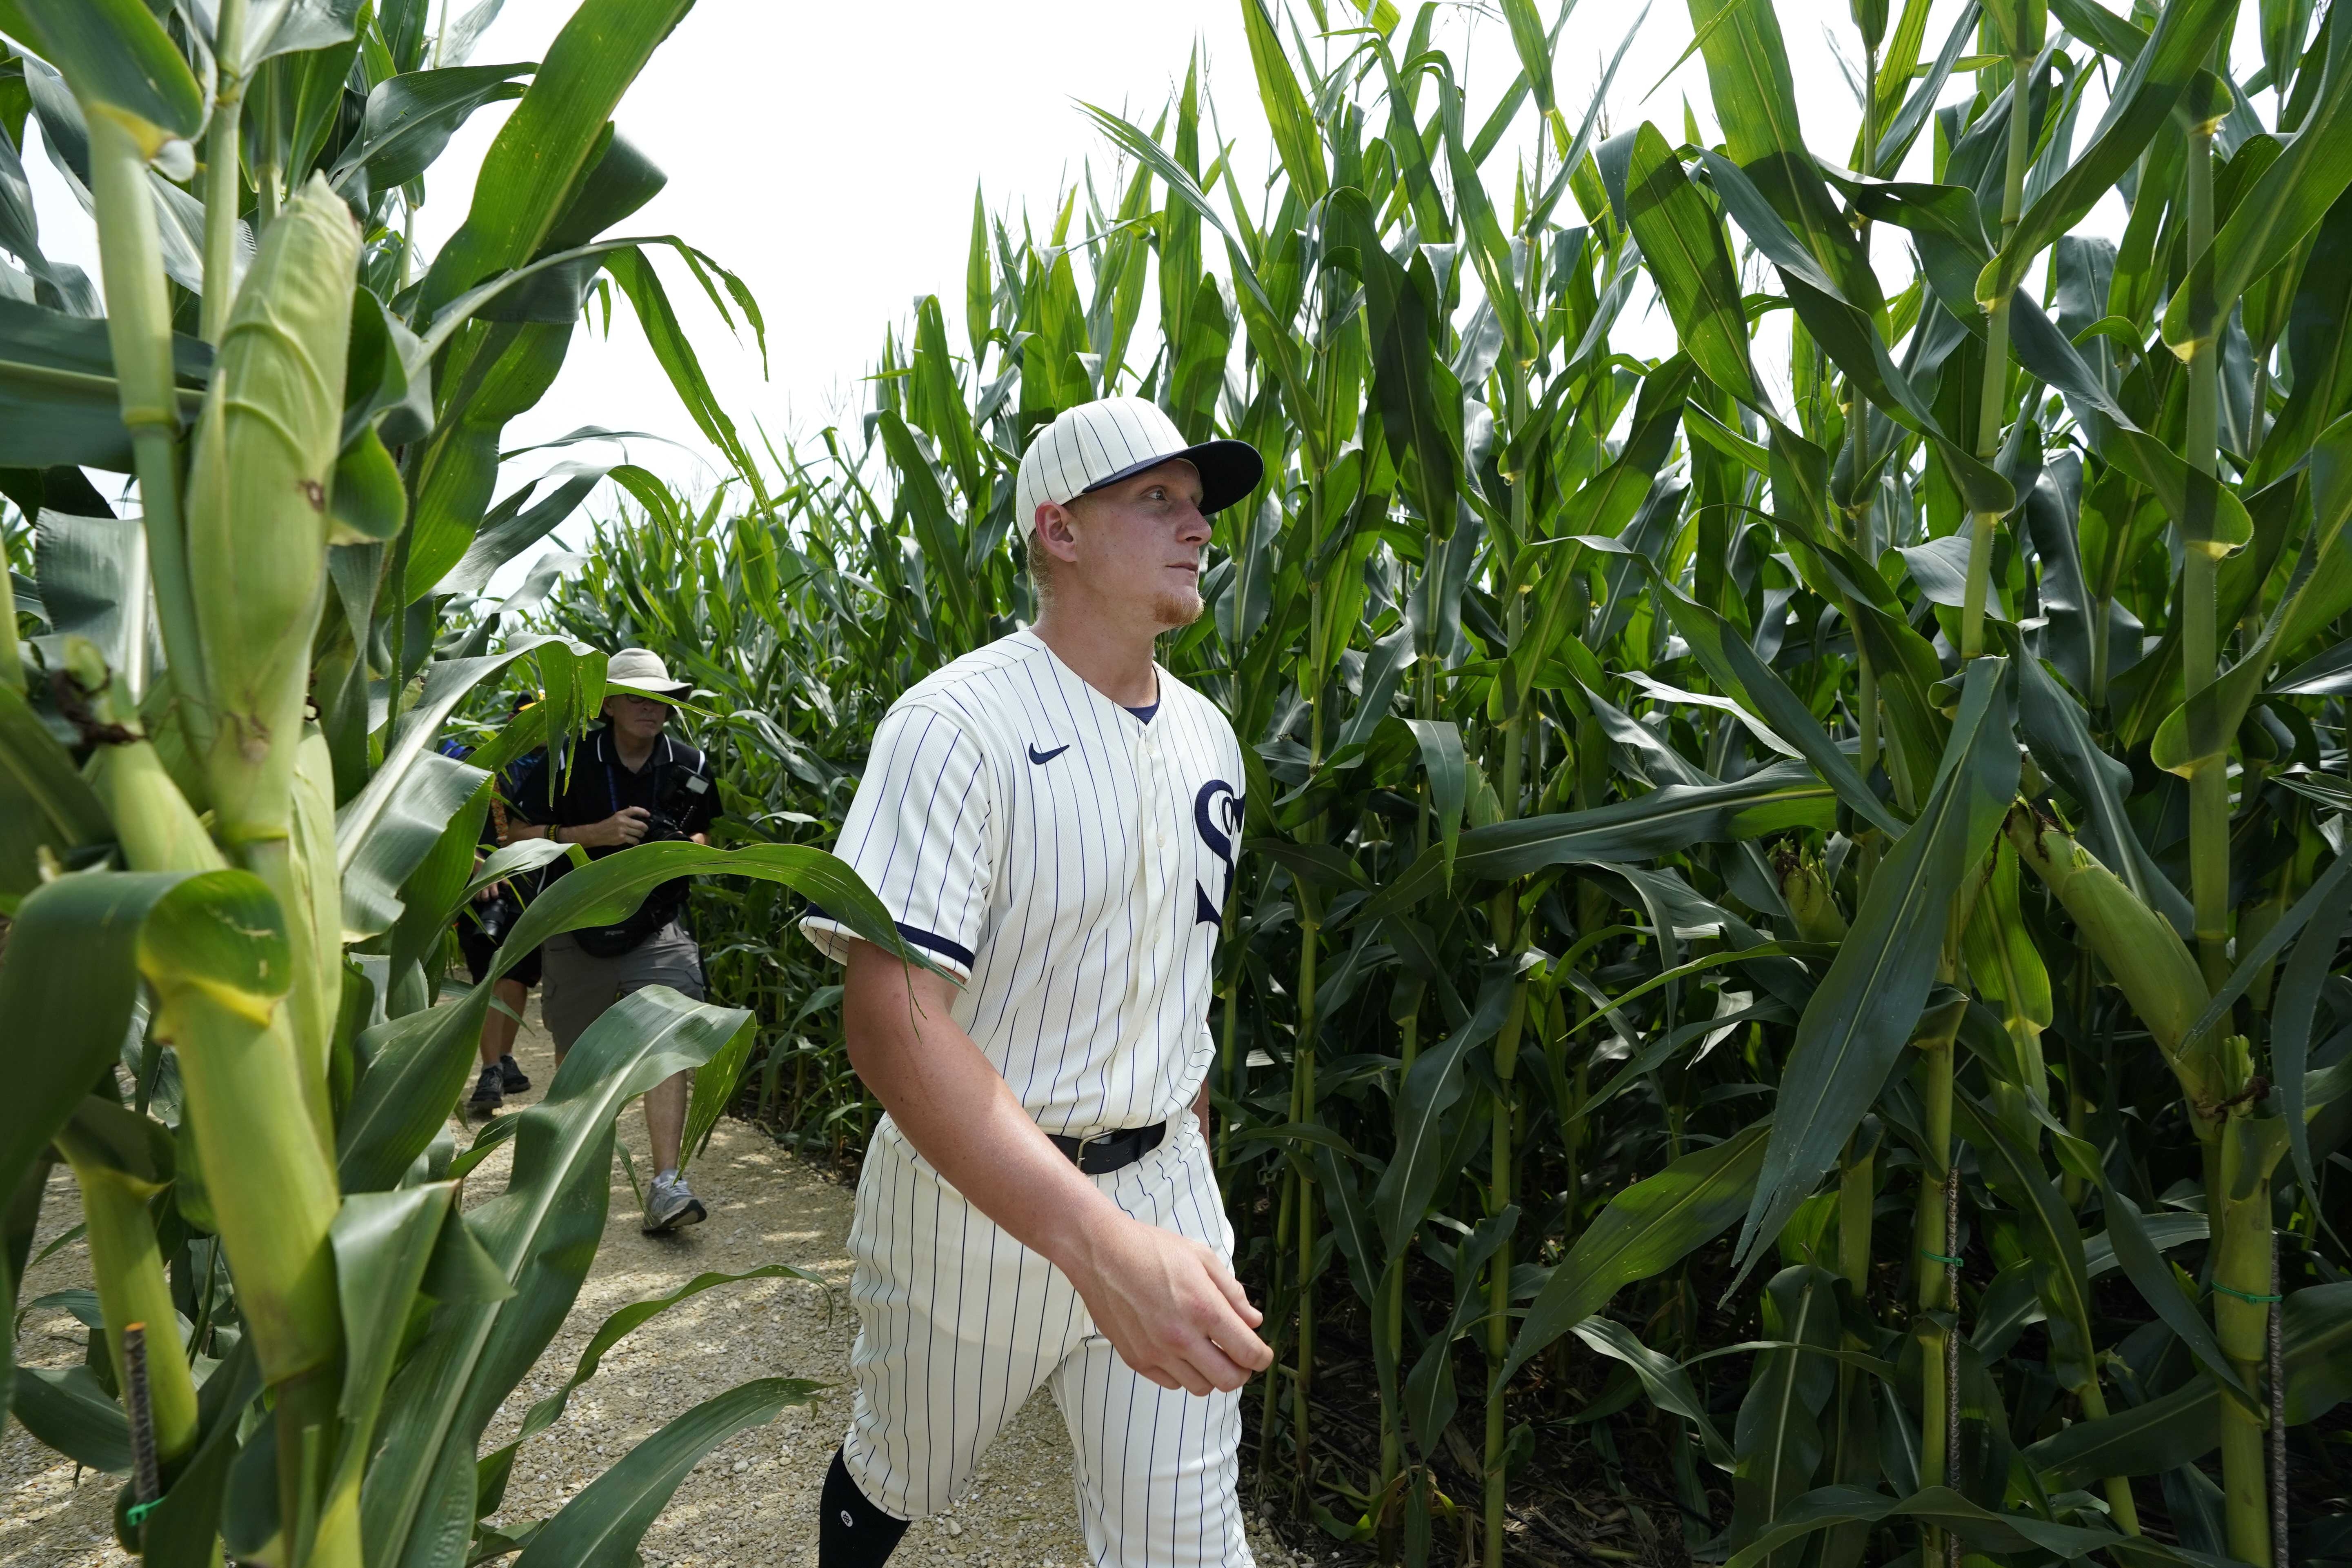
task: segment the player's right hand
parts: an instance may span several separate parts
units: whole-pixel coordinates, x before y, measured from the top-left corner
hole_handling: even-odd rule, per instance
[[[1264,1320],[1221,1255],[1197,1240],[1124,1217],[1088,1239],[1086,1268],[1071,1272],[1096,1325],[1133,1371],[1163,1387],[1202,1395],[1239,1389],[1254,1372],[1271,1366],[1274,1353],[1253,1331]]]

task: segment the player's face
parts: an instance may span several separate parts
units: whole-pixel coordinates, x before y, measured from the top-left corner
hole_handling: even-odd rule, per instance
[[[1204,608],[1199,591],[1202,552],[1212,530],[1200,507],[1203,489],[1192,464],[1179,458],[1081,497],[1071,509],[1077,520],[1076,575],[1082,577],[1100,601],[1150,618],[1156,632],[1184,626],[1198,619]]]
[[[654,698],[616,693],[606,695],[602,711],[621,736],[641,744],[648,744],[660,734],[670,714],[669,706]]]

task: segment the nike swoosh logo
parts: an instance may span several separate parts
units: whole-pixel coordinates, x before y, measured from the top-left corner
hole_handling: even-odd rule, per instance
[[[1070,747],[1067,743],[1050,751],[1040,752],[1033,742],[1028,747],[1028,758],[1034,764],[1044,764],[1055,758]]]

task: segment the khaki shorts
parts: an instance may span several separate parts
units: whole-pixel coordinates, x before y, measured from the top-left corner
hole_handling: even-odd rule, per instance
[[[584,952],[570,934],[551,937],[542,947],[541,1008],[544,1020],[560,1053],[567,1052],[595,1019],[624,996],[652,985],[668,986],[693,1000],[706,999],[698,948],[680,923],[673,920],[626,953],[614,957],[599,957]]]

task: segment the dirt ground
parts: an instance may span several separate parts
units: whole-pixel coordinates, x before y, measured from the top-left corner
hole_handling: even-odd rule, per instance
[[[797,1161],[751,1126],[725,1120],[688,1177],[711,1210],[709,1222],[668,1239],[640,1234],[638,1201],[617,1161],[605,1239],[563,1330],[488,1430],[485,1451],[506,1441],[533,1401],[561,1385],[602,1320],[629,1302],[665,1293],[705,1271],[737,1273],[767,1262],[791,1263],[827,1281],[832,1295],[799,1280],[771,1280],[716,1288],[656,1318],[619,1343],[558,1422],[523,1448],[498,1523],[510,1529],[553,1511],[640,1439],[702,1399],[751,1377],[793,1375],[835,1385],[823,1402],[740,1434],[708,1455],[649,1531],[641,1549],[647,1568],[814,1568],[816,1494],[848,1415],[847,1369],[856,1321],[847,1301],[852,1190]],[[948,1513],[915,1524],[892,1562],[947,1568],[1076,1568],[1088,1561],[1076,1517],[1066,1430],[1048,1394],[1040,1390],[986,1458],[967,1497]],[[11,1420],[0,1439],[0,1568],[112,1568],[136,1562],[113,1544],[109,1520],[117,1478],[82,1471],[39,1445]],[[29,1364],[67,1365],[82,1358],[83,1329],[66,1312],[31,1312],[16,1342],[17,1357]],[[87,1249],[77,1240],[28,1271],[19,1300],[89,1283]],[[554,1066],[534,1005],[516,1053],[535,1088],[507,1102],[509,1113],[537,1100]],[[80,1220],[72,1176],[62,1166],[53,1178],[34,1253]],[[468,1207],[501,1191],[511,1145],[467,1177]],[[621,1126],[640,1177],[650,1177],[643,1115],[631,1108]],[[1260,1564],[1303,1568],[1309,1563],[1252,1527]]]

